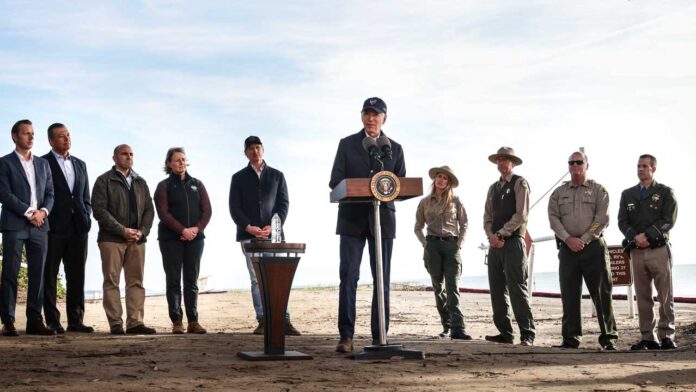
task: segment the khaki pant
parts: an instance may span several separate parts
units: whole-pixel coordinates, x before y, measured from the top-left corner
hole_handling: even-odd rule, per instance
[[[652,249],[631,249],[631,256],[639,316],[639,325],[641,333],[641,340],[655,341],[659,339],[669,338],[673,340],[675,336],[675,318],[672,279],[672,262],[668,246]],[[659,324],[656,320],[653,309],[654,306],[652,284],[656,287],[659,304]],[[657,337],[654,333],[657,325]]]
[[[127,319],[125,328],[132,328],[143,324],[145,293],[143,284],[145,244],[134,244],[111,242],[98,242],[102,263],[102,269],[104,278],[103,287],[103,304],[110,327],[123,325],[119,285],[121,272],[123,270],[126,284],[125,288],[126,292],[125,298]]]

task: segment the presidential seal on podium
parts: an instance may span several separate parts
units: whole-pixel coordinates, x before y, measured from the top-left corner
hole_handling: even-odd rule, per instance
[[[373,196],[378,200],[382,202],[390,202],[396,199],[399,194],[401,188],[399,178],[393,173],[389,171],[380,171],[372,176],[370,183],[370,190]]]

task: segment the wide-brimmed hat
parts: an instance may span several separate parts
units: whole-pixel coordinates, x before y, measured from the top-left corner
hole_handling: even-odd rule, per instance
[[[490,155],[488,159],[493,163],[497,163],[497,158],[502,157],[506,157],[512,160],[515,165],[520,165],[523,163],[522,159],[516,156],[513,148],[504,146],[499,148],[496,154]]]
[[[450,183],[453,188],[457,187],[459,183],[457,178],[452,169],[445,165],[440,167],[434,167],[429,170],[429,174],[430,178],[434,180],[438,173],[443,173],[447,174],[450,180]]]

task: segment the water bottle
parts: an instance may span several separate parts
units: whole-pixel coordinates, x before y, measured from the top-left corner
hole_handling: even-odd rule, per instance
[[[282,225],[281,220],[278,214],[276,213],[275,213],[272,218],[271,225],[271,242],[274,243],[280,243],[282,239],[281,233],[282,229]]]

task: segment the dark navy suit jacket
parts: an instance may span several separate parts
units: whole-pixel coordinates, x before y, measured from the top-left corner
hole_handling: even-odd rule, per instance
[[[245,230],[248,225],[262,227],[270,225],[274,213],[278,213],[282,223],[285,223],[289,207],[289,199],[287,187],[283,173],[267,165],[262,172],[260,179],[250,164],[243,169],[233,175],[231,181],[229,199],[229,205],[230,213],[237,226],[237,241],[255,238]]]
[[[14,151],[0,159],[0,203],[2,203],[2,211],[0,215],[0,231],[27,231],[33,227],[24,215],[30,205],[31,191],[26,174],[19,159]],[[54,193],[52,177],[48,162],[41,157],[33,156],[36,184],[37,209],[46,208],[50,213],[54,203]],[[48,217],[39,229],[44,232],[49,230]]]
[[[74,228],[76,234],[83,234],[89,232],[91,225],[91,208],[89,181],[85,162],[73,156],[70,158],[72,163],[75,175],[75,181],[72,192],[71,192],[64,174],[53,152],[50,152],[42,157],[48,161],[52,174],[52,178],[54,189],[54,207],[51,212],[50,217],[51,222],[50,229],[51,233],[63,234],[67,234],[71,228]]]
[[[344,179],[349,178],[368,178],[373,174],[369,155],[362,146],[362,141],[366,135],[364,129],[357,133],[342,139],[339,143],[332,170],[329,185],[332,190]],[[361,236],[369,235],[374,237],[373,228],[373,208],[371,203],[346,203],[339,206],[336,234],[340,235]],[[396,224],[395,215],[395,207],[393,202],[381,203],[380,210],[381,233],[383,239],[395,239]],[[392,150],[392,160],[384,160],[384,170],[391,171],[399,177],[404,177],[406,173],[403,150],[400,144],[390,138]]]

